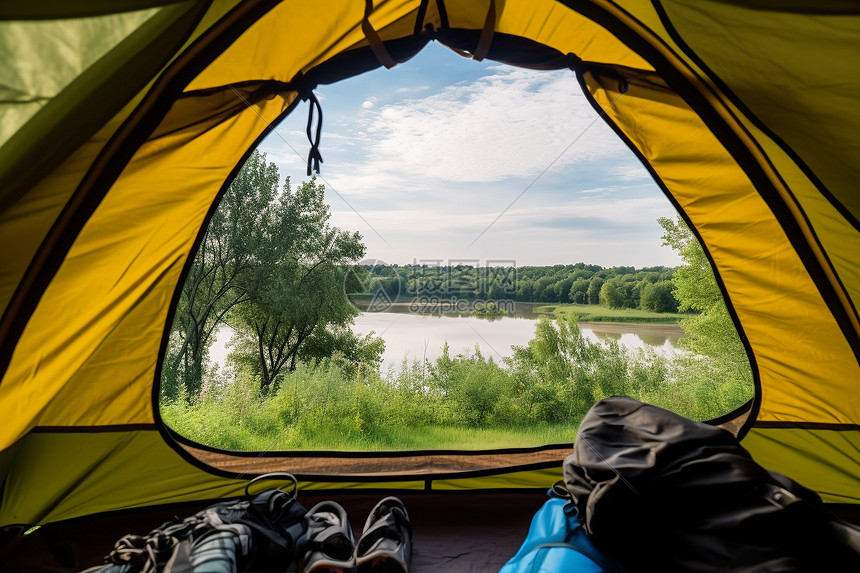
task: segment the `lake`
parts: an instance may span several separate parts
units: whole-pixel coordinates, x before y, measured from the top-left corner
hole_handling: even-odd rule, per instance
[[[411,360],[434,359],[441,355],[442,346],[447,340],[451,355],[471,352],[477,344],[484,356],[498,361],[512,355],[511,345],[524,346],[533,338],[538,314],[528,318],[521,316],[510,316],[498,318],[491,321],[473,316],[462,316],[446,314],[417,314],[406,312],[362,312],[355,320],[354,332],[363,335],[373,331],[385,340],[386,346],[383,356],[382,371],[399,367],[405,357]],[[592,341],[615,339],[622,345],[632,348],[652,348],[664,355],[671,356],[677,351],[677,340],[684,335],[684,330],[676,324],[661,324],[582,322],[579,326],[584,335]]]
[[[533,312],[533,308],[540,305],[529,303],[517,303],[515,313],[490,320],[455,313],[421,314],[410,312],[407,304],[396,303],[385,312],[362,312],[355,320],[354,333],[364,335],[373,331],[384,339],[386,344],[381,367],[383,372],[391,368],[398,369],[405,356],[410,361],[428,359],[432,361],[441,355],[443,342],[448,341],[451,356],[472,352],[477,344],[483,355],[496,361],[512,355],[511,345],[524,346],[533,338],[537,319],[541,316]],[[683,329],[675,324],[623,323],[601,322],[580,322],[580,329],[589,340],[602,341],[613,339],[630,348],[651,348],[666,356],[673,356],[677,350],[677,341],[685,334]],[[218,330],[216,340],[209,352],[213,361],[223,364],[227,351],[225,346],[233,332],[226,326]]]

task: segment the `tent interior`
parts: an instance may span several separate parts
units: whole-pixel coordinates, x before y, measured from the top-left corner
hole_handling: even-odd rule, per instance
[[[3,5],[0,17],[0,246],[0,484],[0,557],[15,570],[76,571],[96,564],[126,530],[147,531],[169,516],[241,494],[248,480],[267,471],[290,471],[299,478],[303,503],[334,497],[360,516],[382,495],[392,493],[407,501],[416,524],[416,571],[496,571],[515,551],[571,449],[556,445],[487,451],[319,452],[224,452],[193,443],[167,429],[159,413],[161,366],[181,283],[219,199],[256,145],[320,85],[407,61],[432,40],[471,58],[531,68],[571,70],[594,109],[635,154],[701,241],[749,357],[756,388],[752,402],[714,422],[735,433],[757,462],[815,491],[836,513],[855,518],[860,496],[860,321],[860,200],[855,188],[860,172],[860,80],[853,68],[860,45],[860,10],[851,2],[828,0],[816,3],[714,0],[510,0],[264,1],[140,0],[112,3],[78,0],[65,3]]]

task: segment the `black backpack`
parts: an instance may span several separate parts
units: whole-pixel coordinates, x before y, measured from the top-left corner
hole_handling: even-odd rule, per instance
[[[574,453],[564,461],[564,482],[577,506],[582,525],[599,549],[621,562],[628,571],[746,571],[860,571],[860,554],[857,550],[858,529],[834,519],[825,509],[818,495],[779,473],[767,471],[756,463],[730,432],[629,398],[614,397],[597,402],[582,421],[574,446]]]

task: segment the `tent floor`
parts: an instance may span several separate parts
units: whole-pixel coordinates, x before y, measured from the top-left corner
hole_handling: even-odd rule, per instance
[[[532,517],[547,498],[542,492],[524,493],[492,493],[412,494],[398,495],[407,507],[414,528],[413,561],[411,571],[415,573],[472,572],[496,572],[516,552],[526,535]],[[101,563],[103,558],[112,548],[115,541],[127,533],[144,534],[175,515],[186,516],[192,514],[203,506],[173,506],[117,513],[50,524],[25,537],[16,537],[0,545],[0,570],[21,573],[72,573]],[[386,494],[332,495],[326,496],[300,495],[300,501],[307,509],[325,499],[335,500],[347,510],[356,537],[360,536],[368,511]]]

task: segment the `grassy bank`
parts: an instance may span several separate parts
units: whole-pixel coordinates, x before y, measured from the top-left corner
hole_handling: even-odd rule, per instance
[[[546,316],[537,322],[535,337],[525,347],[517,347],[504,367],[476,351],[452,356],[445,347],[443,355],[433,361],[403,363],[401,370],[384,374],[372,366],[347,367],[337,356],[314,363],[299,363],[295,371],[284,376],[277,388],[262,394],[257,374],[239,365],[224,372],[212,372],[199,397],[182,396],[162,403],[161,414],[170,427],[188,438],[213,447],[239,451],[317,450],[366,451],[509,448],[573,442],[575,428],[593,403],[606,396],[625,395],[667,408],[694,419],[710,419],[736,408],[751,396],[751,386],[744,380],[727,379],[704,358],[688,354],[669,360],[649,350],[630,350],[613,341],[592,342],[583,336],[572,317],[551,322]]]
[[[614,309],[600,305],[558,304],[550,304],[535,307],[533,312],[557,316],[561,316],[573,314],[577,315],[580,322],[620,322],[677,324],[685,316],[679,313],[662,313],[645,311],[637,309],[626,309],[618,308]]]

